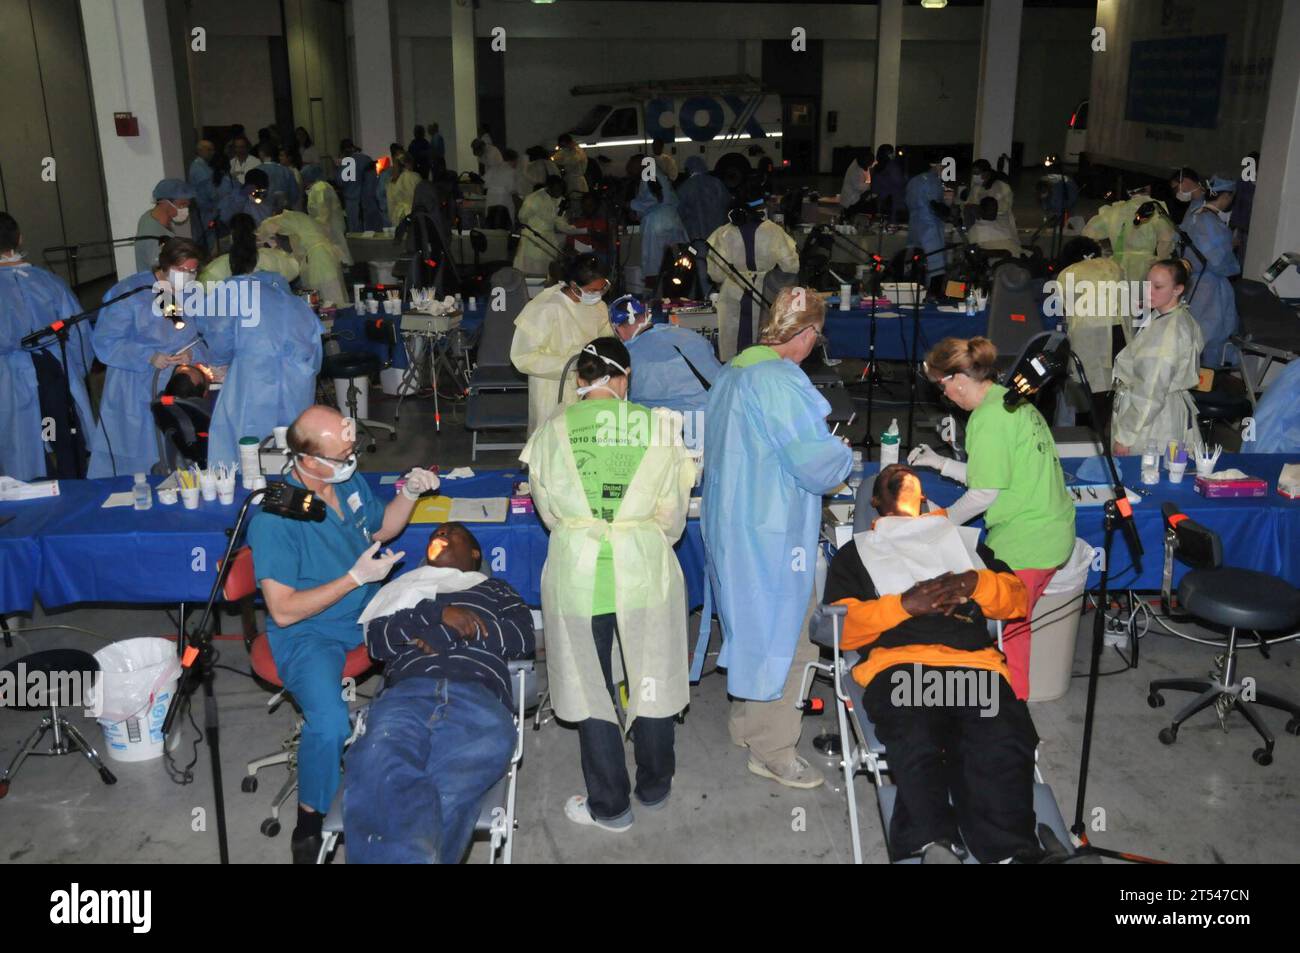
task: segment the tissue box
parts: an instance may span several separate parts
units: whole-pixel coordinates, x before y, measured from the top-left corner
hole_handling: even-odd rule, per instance
[[[36,499],[58,496],[60,491],[58,481],[36,481],[28,483],[6,476],[0,476],[0,501],[16,501]]]
[[[533,500],[530,496],[512,496],[509,501],[511,514],[530,514],[535,512]]]
[[[1268,481],[1254,477],[1249,477],[1234,479],[1208,479],[1197,475],[1194,486],[1196,492],[1209,499],[1228,498],[1248,498],[1265,497],[1268,493]]]

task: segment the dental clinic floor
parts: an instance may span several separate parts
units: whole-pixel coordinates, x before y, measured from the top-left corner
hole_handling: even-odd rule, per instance
[[[1300,862],[1295,792],[1300,781],[1300,739],[1285,733],[1280,712],[1260,710],[1277,739],[1274,763],[1262,768],[1250,759],[1258,738],[1239,715],[1230,715],[1225,733],[1211,709],[1185,724],[1174,747],[1165,747],[1155,737],[1187,696],[1174,692],[1158,712],[1146,705],[1146,685],[1152,678],[1206,673],[1216,650],[1153,633],[1141,642],[1141,667],[1101,679],[1086,816],[1101,825],[1089,835],[1099,845],[1178,862]],[[582,789],[576,732],[552,721],[525,735],[525,759],[520,773],[516,863],[590,862],[843,863],[852,860],[842,775],[811,746],[814,735],[834,727],[834,714],[806,719],[801,752],[826,770],[829,783],[814,791],[792,791],[748,773],[745,752],[730,745],[726,729],[727,701],[723,676],[711,673],[691,693],[691,708],[677,734],[678,767],[671,801],[664,812],[639,814],[630,833],[615,835],[573,825],[563,816],[563,802]],[[169,780],[160,761],[111,765],[119,783],[108,788],[80,757],[30,758],[0,804],[0,862],[119,863],[210,863],[218,860],[207,749],[200,746],[192,784],[178,787]],[[242,863],[285,863],[289,858],[292,799],[283,832],[271,839],[258,832],[285,769],[265,769],[257,793],[240,792],[246,761],[274,751],[292,727],[288,706],[267,714],[268,692],[246,676],[222,667],[216,678],[231,860]],[[70,646],[95,651],[108,638],[166,634],[175,628],[161,611],[83,608],[10,621],[22,626],[73,625],[98,632],[101,637],[60,629],[19,634],[13,650],[0,649],[0,665],[30,650]],[[1064,699],[1030,706],[1041,740],[1040,765],[1068,821],[1073,817],[1087,680],[1075,677]],[[364,469],[389,471],[432,460],[448,466],[470,463],[462,411],[444,412],[442,434],[432,432],[432,406],[419,400],[404,405],[398,442],[380,437],[376,454],[363,458]],[[1260,689],[1300,697],[1300,644],[1277,646],[1267,661],[1250,649],[1241,654],[1241,670],[1259,680]],[[886,860],[876,799],[869,781],[861,775],[856,788],[866,861]],[[39,713],[0,710],[0,763],[6,763],[39,720]],[[221,641],[221,664],[245,673],[249,664],[241,640]],[[1086,672],[1092,616],[1081,619],[1074,672]],[[482,454],[475,467],[512,466],[512,453]],[[871,431],[878,433],[899,410],[896,405],[878,409]],[[188,725],[177,756],[188,762],[195,734]],[[392,420],[392,401],[376,401],[374,417]],[[97,726],[73,716],[94,744],[102,740]],[[194,808],[206,809],[206,831],[193,831]],[[1107,648],[1103,673],[1123,667],[1117,655]],[[486,846],[476,842],[469,862],[483,860]],[[238,632],[238,618],[226,616],[222,631]],[[358,691],[370,696],[379,682],[372,676]],[[828,685],[815,690],[829,702]]]

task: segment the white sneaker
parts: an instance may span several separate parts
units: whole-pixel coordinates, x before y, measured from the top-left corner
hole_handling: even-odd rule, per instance
[[[585,826],[594,826],[613,833],[622,833],[628,831],[632,825],[632,820],[630,813],[626,822],[620,825],[616,825],[595,818],[591,815],[585,795],[574,795],[567,800],[564,809],[566,817],[575,823]]]
[[[825,779],[821,771],[801,756],[796,755],[792,762],[783,768],[776,770],[752,757],[748,760],[748,769],[753,774],[776,781],[784,786],[800,789],[811,789],[822,785]]]

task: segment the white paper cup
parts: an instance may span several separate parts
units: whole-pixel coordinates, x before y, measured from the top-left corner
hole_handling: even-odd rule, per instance
[[[181,499],[185,509],[197,509],[199,505],[200,493],[200,487],[183,487],[180,491]]]
[[[176,488],[159,488],[156,495],[159,503],[163,505],[174,505],[178,499],[178,492]]]
[[[367,313],[374,315],[379,313],[379,302],[375,299],[372,298],[365,301]]]
[[[234,500],[235,485],[233,480],[218,481],[216,485],[218,498],[221,504],[226,505],[232,504]]]
[[[1213,474],[1215,467],[1215,461],[1207,461],[1203,463],[1198,461],[1196,465],[1196,474],[1200,477],[1208,477]]]
[[[1172,483],[1180,483],[1184,476],[1187,466],[1187,462],[1170,462],[1168,467],[1169,471],[1169,481]]]
[[[217,486],[215,477],[205,476],[200,478],[200,487],[202,499],[209,502],[217,500]]]

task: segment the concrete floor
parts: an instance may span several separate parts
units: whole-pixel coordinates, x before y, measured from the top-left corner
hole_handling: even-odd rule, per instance
[[[1087,817],[1103,809],[1105,828],[1091,834],[1097,844],[1180,862],[1300,862],[1294,793],[1300,780],[1300,739],[1285,734],[1280,713],[1262,715],[1278,737],[1274,764],[1264,769],[1250,760],[1257,738],[1240,716],[1230,716],[1226,734],[1212,712],[1203,712],[1185,726],[1170,749],[1155,738],[1185,697],[1175,693],[1158,713],[1145,705],[1149,679],[1206,672],[1215,650],[1153,633],[1142,642],[1141,668],[1101,679]],[[693,689],[690,712],[677,734],[678,769],[672,801],[662,813],[642,812],[630,834],[618,836],[574,825],[562,816],[563,801],[582,790],[576,732],[551,721],[539,733],[526,732],[515,856],[518,862],[847,862],[851,857],[842,780],[811,746],[812,736],[834,724],[833,714],[808,719],[801,750],[827,768],[832,782],[812,792],[795,792],[748,774],[745,754],[727,739],[725,681],[715,673]],[[0,862],[215,862],[217,855],[207,750],[201,746],[192,784],[180,788],[169,781],[160,762],[113,765],[119,781],[107,788],[80,758],[28,759],[0,807]],[[239,791],[245,761],[277,749],[293,722],[288,708],[266,713],[267,692],[247,677],[223,668],[216,677],[231,858],[244,863],[288,862],[288,831],[267,839],[258,830],[284,769],[267,769],[256,794]],[[12,625],[79,625],[103,637],[60,629],[18,635],[14,651],[0,650],[0,665],[29,650],[69,646],[94,651],[108,638],[166,634],[175,630],[162,611],[93,607],[10,620]],[[469,463],[461,412],[443,407],[443,432],[434,433],[431,404],[416,400],[403,407],[400,440],[379,439],[376,455],[363,458],[363,469],[392,470],[432,461],[448,466]],[[1064,699],[1030,705],[1041,740],[1040,765],[1068,820],[1073,817],[1086,681],[1076,677]],[[1300,646],[1292,642],[1275,648],[1269,661],[1243,651],[1241,670],[1258,678],[1261,689],[1300,698]],[[885,856],[875,796],[866,778],[859,778],[859,809],[866,859],[879,863]],[[40,715],[0,711],[0,756],[6,764]],[[249,671],[241,640],[220,641],[221,665]],[[1086,671],[1091,616],[1084,616],[1073,671]],[[476,466],[511,466],[514,454],[502,451],[482,456]],[[187,725],[178,756],[188,762],[195,734]],[[392,400],[374,402],[377,419],[392,420]],[[871,429],[878,433],[898,409],[883,407]],[[207,812],[205,831],[192,830],[197,807]],[[1121,668],[1120,659],[1108,649],[1102,671]],[[98,744],[98,728],[73,716]],[[238,632],[237,618],[225,617],[222,630]],[[377,687],[373,677],[358,688],[366,696]],[[470,860],[481,860],[486,848],[478,843]],[[850,432],[857,438],[867,425],[860,420]]]

